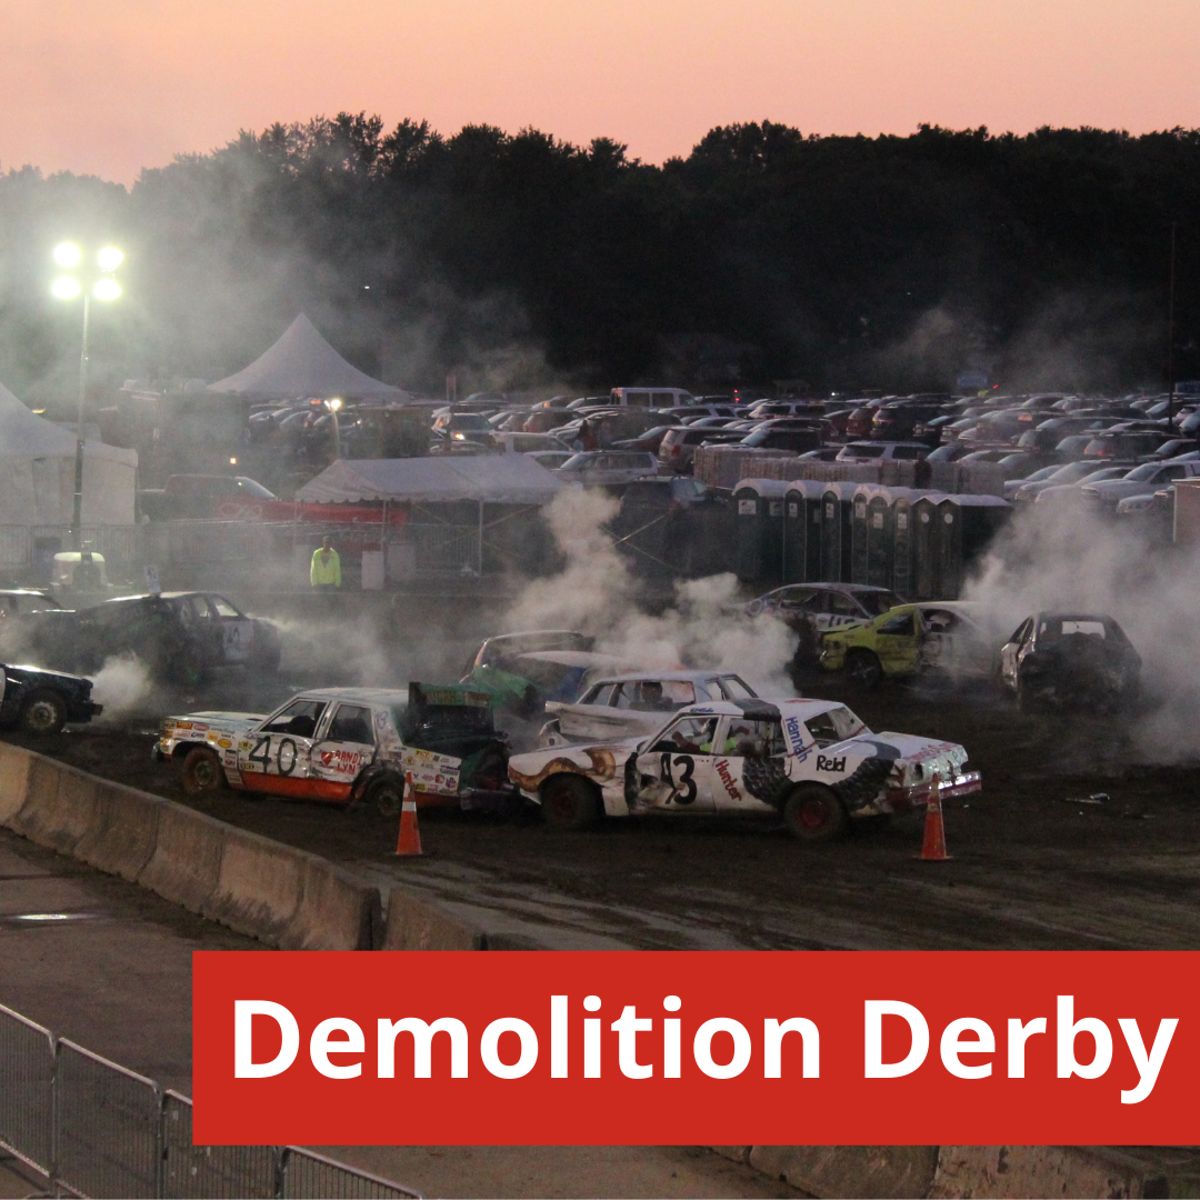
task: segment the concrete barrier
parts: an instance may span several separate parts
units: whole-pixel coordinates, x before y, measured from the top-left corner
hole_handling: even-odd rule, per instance
[[[486,948],[487,940],[484,931],[455,916],[447,909],[408,889],[392,888],[388,897],[386,931],[382,946],[386,950],[481,950]]]
[[[222,852],[216,887],[200,908],[201,915],[278,946],[294,919],[301,902],[303,871],[303,852],[231,826],[222,826]]]
[[[17,832],[35,842],[67,855],[72,855],[77,844],[97,820],[97,792],[99,781],[94,777],[38,755],[31,755],[24,806],[9,820],[10,826]]]
[[[381,897],[378,889],[364,884],[328,862],[314,856],[306,856],[303,864],[300,902],[279,943],[282,948],[312,950],[369,950],[383,940]]]
[[[924,1197],[930,1193],[938,1163],[938,1148],[933,1146],[756,1146],[751,1148],[748,1161],[754,1169],[774,1179],[782,1180],[814,1197],[876,1197],[881,1198]],[[1057,1194],[1031,1192],[1027,1194]]]
[[[158,815],[153,852],[135,881],[168,900],[196,913],[201,913],[217,889],[227,825],[179,804],[163,801]]]
[[[29,772],[32,757],[28,752],[5,743],[0,743],[0,823],[7,824],[13,819],[23,806],[26,798]]]
[[[168,802],[123,785],[106,781],[98,781],[95,796],[95,816],[73,849],[75,857],[104,872],[115,875],[134,883],[155,851],[160,812]]]

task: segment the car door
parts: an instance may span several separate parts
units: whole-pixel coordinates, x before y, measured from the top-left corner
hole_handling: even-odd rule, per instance
[[[1026,648],[1032,637],[1034,621],[1032,617],[1027,619],[1013,633],[1000,651],[1000,672],[1003,682],[1009,687],[1015,690],[1017,686],[1019,664],[1026,652]]]
[[[267,718],[238,743],[237,764],[247,790],[288,796],[307,797],[314,792],[311,779],[312,748],[328,707],[327,701],[303,697],[298,697]],[[321,798],[319,787],[313,798]]]
[[[712,812],[715,804],[713,783],[716,778],[715,764],[719,756],[713,753],[722,719],[715,716],[684,715],[666,725],[636,757],[631,790],[631,808],[665,812]]]
[[[372,708],[365,705],[346,701],[336,703],[319,729],[311,749],[311,773],[314,794],[323,799],[348,801],[354,783],[363,770],[374,760],[377,746]]]
[[[920,613],[914,609],[880,619],[875,625],[873,645],[884,671],[889,674],[906,674],[915,669],[917,657],[917,623],[920,619]]]
[[[244,663],[251,657],[253,650],[254,622],[246,617],[225,597],[213,594],[205,598],[214,627],[218,633],[223,661],[228,664]]]

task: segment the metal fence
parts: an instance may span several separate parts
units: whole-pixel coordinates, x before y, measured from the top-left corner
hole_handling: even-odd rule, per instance
[[[0,1149],[43,1176],[57,1196],[146,1198],[283,1198],[330,1197],[336,1200],[389,1200],[422,1195],[414,1190],[297,1147],[192,1145],[192,1101],[45,1029],[0,1004]]]

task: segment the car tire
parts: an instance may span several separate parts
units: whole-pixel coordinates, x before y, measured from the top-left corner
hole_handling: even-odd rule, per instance
[[[844,835],[849,828],[849,817],[844,805],[831,789],[820,784],[806,784],[795,788],[786,797],[782,811],[783,820],[788,832],[800,840],[810,842],[824,842],[834,840]]]
[[[849,679],[864,689],[873,689],[879,686],[883,677],[883,670],[878,656],[870,650],[856,649],[848,653],[845,665],[845,671]]]
[[[560,774],[552,777],[543,784],[540,793],[542,812],[547,825],[557,829],[576,830],[587,828],[598,821],[601,812],[600,797],[594,785],[577,775]]]
[[[41,736],[47,736],[61,732],[67,720],[66,706],[62,698],[55,692],[45,689],[40,689],[32,693],[24,702],[21,708],[19,720],[21,729],[30,734]]]
[[[225,784],[225,778],[220,759],[216,752],[209,747],[197,746],[188,751],[184,757],[182,767],[182,787],[185,794],[194,798],[210,795],[222,789]]]
[[[365,797],[368,803],[381,817],[396,817],[401,811],[404,798],[404,781],[398,778],[384,777],[374,782],[368,787]]]

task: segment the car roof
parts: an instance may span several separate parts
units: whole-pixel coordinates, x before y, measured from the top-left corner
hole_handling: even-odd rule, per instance
[[[641,672],[607,676],[593,680],[592,687],[615,683],[652,681],[673,682],[693,682],[719,679],[740,678],[735,671],[713,671],[681,670],[679,671]]]
[[[758,698],[739,701],[714,701],[691,705],[679,710],[671,716],[671,720],[689,715],[704,716],[779,716],[784,719],[794,717],[804,720],[828,711],[846,707],[841,701],[817,699],[792,699],[770,700]]]
[[[384,704],[388,705],[407,704],[409,691],[397,689],[352,687],[331,687],[325,688],[309,689],[292,695],[281,707],[300,699],[356,701],[365,704]]]
[[[849,583],[816,582],[808,583],[795,582],[781,586],[764,595],[770,596],[782,592],[800,589],[806,589],[815,591],[840,592],[855,594],[890,594],[892,589],[875,585],[868,585]]]

